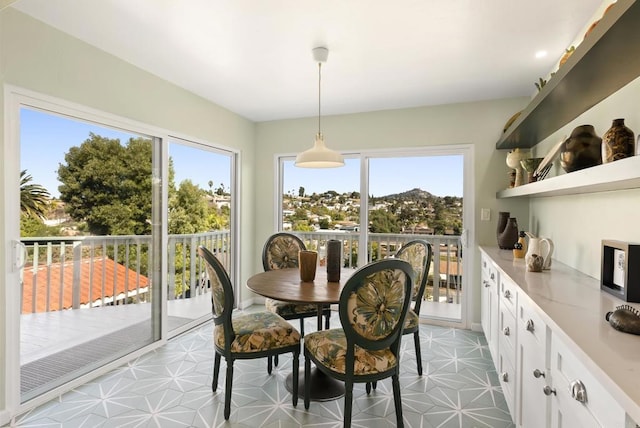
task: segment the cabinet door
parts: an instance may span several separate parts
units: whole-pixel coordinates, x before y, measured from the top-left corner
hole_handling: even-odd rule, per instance
[[[519,302],[517,323],[518,327],[518,357],[519,394],[517,398],[518,406],[518,426],[524,428],[541,428],[549,426],[549,398],[544,392],[544,388],[547,384],[548,369],[547,364],[547,327],[538,315],[522,297]]]
[[[481,284],[481,322],[484,333],[487,340],[488,346],[494,361],[497,359],[497,331],[498,327],[497,284],[497,270],[490,260],[483,254],[482,261]]]

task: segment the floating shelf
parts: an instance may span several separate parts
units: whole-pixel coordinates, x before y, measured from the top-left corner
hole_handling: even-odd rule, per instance
[[[531,148],[586,111],[639,76],[640,68],[640,0],[618,0],[564,64],[533,99],[507,131],[496,144],[496,149]]]
[[[543,197],[601,192],[640,188],[640,155],[629,158],[549,178],[540,181],[500,191],[495,195],[498,199],[522,197]]]

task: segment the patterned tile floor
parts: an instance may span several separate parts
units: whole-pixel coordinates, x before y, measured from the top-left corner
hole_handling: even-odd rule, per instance
[[[212,376],[212,322],[170,340],[167,345],[76,389],[17,418],[11,427],[229,427],[341,427],[344,401],[312,402],[307,412],[301,399],[296,409],[292,406],[291,397],[284,386],[284,381],[291,368],[291,357],[283,356],[271,376],[267,375],[265,359],[236,362],[230,419],[226,423],[223,416],[224,380],[225,369],[221,367],[218,391],[213,394],[210,387]],[[420,330],[423,358],[424,376],[417,376],[412,338],[404,337],[402,360],[404,374],[400,378],[405,426],[424,428],[513,427],[484,336],[471,331],[422,325]],[[378,388],[368,396],[362,383],[354,387],[353,427],[386,427],[395,425],[395,413],[390,379],[378,383]],[[305,330],[313,332],[315,321],[309,320]],[[331,324],[339,322],[335,315]],[[301,354],[301,368],[304,360]]]

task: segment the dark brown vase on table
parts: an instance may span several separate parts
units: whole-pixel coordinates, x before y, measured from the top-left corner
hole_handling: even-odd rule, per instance
[[[342,242],[339,240],[327,240],[327,261],[326,265],[327,273],[327,280],[330,282],[340,282],[340,277],[342,254]]]
[[[602,144],[602,159],[604,163],[607,163],[634,156],[635,152],[635,139],[634,132],[624,124],[624,119],[614,119],[611,128],[603,135]]]
[[[560,159],[562,168],[568,173],[602,164],[602,139],[596,135],[593,125],[582,125],[575,128],[569,137],[562,144],[560,150]]]

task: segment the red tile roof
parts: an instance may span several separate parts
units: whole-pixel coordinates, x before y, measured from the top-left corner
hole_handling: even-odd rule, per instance
[[[53,263],[48,266],[39,266],[37,271],[28,266],[24,268],[22,306],[22,313],[45,312],[71,308],[73,296],[73,262],[66,262],[63,267],[60,263]],[[112,260],[99,258],[101,259],[88,259],[80,261],[80,305],[86,305],[91,302],[95,302],[103,297],[103,277],[104,279],[104,298],[112,302],[114,294],[114,285],[116,292],[116,300],[124,297],[125,293],[135,292],[136,288],[142,289],[148,287],[150,279]],[[49,294],[49,305],[47,309],[47,283],[50,283]],[[35,285],[35,311],[33,306],[34,298],[34,283]],[[62,305],[60,305],[61,294],[62,292]],[[93,265],[93,273],[91,274],[91,265]]]

